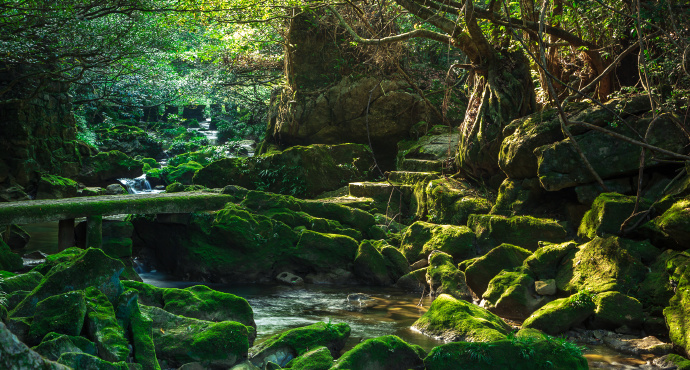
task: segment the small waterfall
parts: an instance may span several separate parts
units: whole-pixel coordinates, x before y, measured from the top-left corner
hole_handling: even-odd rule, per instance
[[[157,192],[160,192],[152,189],[150,184],[146,178],[146,174],[133,179],[125,179],[127,178],[118,179],[119,182],[126,187],[128,193],[133,194]]]

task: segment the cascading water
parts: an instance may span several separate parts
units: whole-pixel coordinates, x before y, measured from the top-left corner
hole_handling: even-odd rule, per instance
[[[126,187],[127,191],[131,194],[148,193],[158,193],[162,191],[153,189],[152,189],[150,184],[146,178],[146,174],[133,179],[125,179],[127,178],[118,179],[119,182]]]

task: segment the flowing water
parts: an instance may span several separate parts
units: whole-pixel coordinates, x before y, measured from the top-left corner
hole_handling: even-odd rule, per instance
[[[285,330],[311,324],[319,321],[350,324],[351,335],[346,347],[348,349],[365,339],[389,334],[396,335],[408,342],[419,345],[427,351],[443,343],[410,329],[411,325],[424,313],[431,303],[427,297],[421,301],[419,295],[407,293],[391,287],[312,285],[297,287],[251,284],[243,285],[205,284],[214,289],[234,294],[247,299],[254,312],[254,316],[257,326],[257,343]],[[643,369],[646,361],[619,353],[605,346],[586,346],[585,355],[591,368],[608,369]],[[31,240],[26,249],[27,252],[40,250],[46,253],[57,253],[57,222],[46,223],[21,226],[31,235]],[[199,283],[175,280],[159,272],[141,273],[144,282],[163,288],[185,288]],[[362,301],[348,300],[348,294],[361,293],[372,299]]]

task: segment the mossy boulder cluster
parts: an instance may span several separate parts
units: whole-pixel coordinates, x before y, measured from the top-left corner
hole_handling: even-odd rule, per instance
[[[30,272],[0,279],[0,305],[2,312],[0,363],[6,368],[70,368],[127,369],[132,367],[142,369],[161,369],[196,361],[207,367],[229,367],[246,359],[256,333],[252,310],[244,299],[204,287],[193,287],[182,290],[156,288],[146,284],[120,280],[124,265],[118,260],[110,258],[99,249],[85,249],[72,248],[56,255]]]

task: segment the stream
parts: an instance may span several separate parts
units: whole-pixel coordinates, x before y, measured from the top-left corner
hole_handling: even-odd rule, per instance
[[[177,280],[160,272],[140,273],[144,282],[161,288],[183,288],[199,284],[206,285],[216,290],[233,294],[245,298],[253,309],[257,330],[256,345],[271,336],[292,328],[308,325],[319,321],[350,324],[351,334],[344,350],[350,349],[364,339],[385,335],[396,335],[407,342],[419,345],[427,351],[443,342],[414,331],[409,328],[427,309],[432,301],[428,297],[424,298],[419,307],[420,296],[402,291],[394,287],[380,287],[345,285],[307,285],[300,287],[277,285],[246,284],[240,285],[200,283]],[[600,369],[659,369],[644,365],[646,361],[624,354],[619,353],[603,345],[586,346],[584,352],[590,367]],[[57,222],[21,226],[32,236],[30,242],[24,252],[28,253],[39,250],[47,254],[57,253]],[[365,303],[348,302],[347,296],[352,293],[361,293],[373,298]]]

